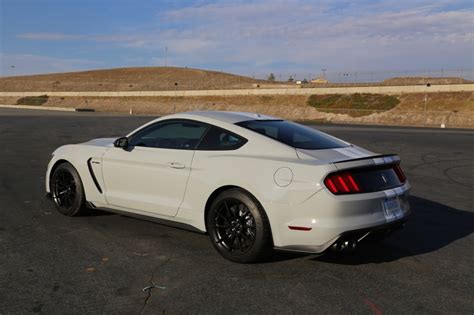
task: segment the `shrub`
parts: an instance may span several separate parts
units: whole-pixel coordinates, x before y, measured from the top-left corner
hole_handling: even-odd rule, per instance
[[[400,103],[400,100],[394,96],[390,95],[363,93],[355,93],[353,94],[345,95],[341,94],[327,95],[312,95],[308,98],[307,103],[310,106],[314,107],[320,111],[335,113],[344,113],[354,117],[366,116],[376,112],[390,110]]]
[[[40,106],[44,104],[48,101],[49,96],[47,95],[41,95],[39,96],[29,96],[21,98],[17,100],[16,105],[23,105]]]

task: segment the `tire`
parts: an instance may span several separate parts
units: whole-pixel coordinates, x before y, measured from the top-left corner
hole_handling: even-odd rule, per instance
[[[263,261],[268,258],[272,254],[273,244],[270,225],[267,217],[263,208],[257,200],[247,192],[240,189],[229,189],[218,195],[213,201],[208,211],[206,219],[207,229],[212,243],[218,252],[225,258],[231,261],[239,263],[250,263]]]
[[[54,171],[51,177],[50,184],[50,188],[52,200],[58,212],[67,216],[77,216],[85,213],[85,195],[81,179],[75,168],[70,163],[66,162],[59,165]]]

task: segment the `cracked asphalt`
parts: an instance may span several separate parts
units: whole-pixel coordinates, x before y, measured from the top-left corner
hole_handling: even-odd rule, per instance
[[[342,257],[334,255],[311,256],[276,253],[269,263],[242,265],[226,261],[217,254],[207,236],[119,215],[103,213],[77,218],[65,217],[55,212],[51,204],[44,199],[44,176],[50,153],[61,144],[81,142],[92,138],[122,135],[152,118],[86,113],[57,113],[1,109],[0,114],[0,314],[21,313],[233,313],[288,313],[292,312],[319,313],[474,313],[474,201],[474,131],[456,130],[320,125],[319,129],[374,151],[382,153],[398,153],[402,159],[402,166],[413,186],[411,200],[413,214],[406,227],[383,242],[362,244],[355,254]]]

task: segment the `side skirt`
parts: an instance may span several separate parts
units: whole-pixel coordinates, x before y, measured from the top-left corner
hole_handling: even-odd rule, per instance
[[[120,210],[113,209],[102,207],[97,207],[92,203],[88,201],[88,206],[92,209],[102,211],[114,213],[128,217],[130,217],[142,220],[156,223],[176,228],[193,232],[201,234],[206,234],[206,232],[199,229],[189,224],[159,218],[138,214]]]

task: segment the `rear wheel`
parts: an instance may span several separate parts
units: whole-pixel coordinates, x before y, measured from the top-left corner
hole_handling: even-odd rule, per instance
[[[50,186],[51,196],[57,210],[61,213],[68,216],[76,216],[82,214],[85,208],[85,196],[81,180],[75,168],[69,163],[66,162],[59,165],[54,171],[51,177]]]
[[[239,189],[230,189],[221,193],[212,203],[208,212],[206,220],[208,231],[212,242],[214,246],[221,255],[231,261],[242,263],[246,263],[262,261],[271,255],[273,246],[270,225],[267,217],[263,209],[256,199],[248,193]]]

